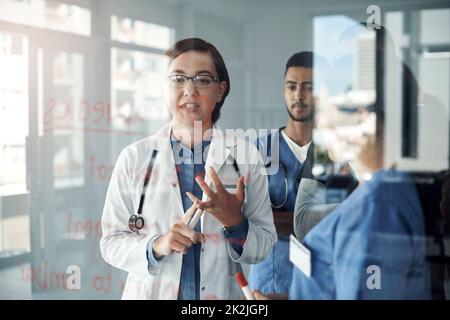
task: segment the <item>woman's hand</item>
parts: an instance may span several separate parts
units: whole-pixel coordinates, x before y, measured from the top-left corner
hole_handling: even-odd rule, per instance
[[[209,200],[202,201],[189,192],[187,194],[194,203],[197,203],[197,208],[207,211],[217,218],[221,222],[223,226],[228,227],[238,225],[243,220],[243,215],[241,209],[245,196],[244,181],[244,177],[240,177],[237,183],[236,193],[229,193],[222,184],[217,174],[213,168],[209,168],[207,173],[215,187],[216,192],[212,191],[206,183],[203,178],[197,176],[196,181],[207,196]]]
[[[175,252],[186,254],[192,245],[198,242],[203,243],[205,242],[205,238],[204,234],[195,231],[187,226],[189,222],[196,210],[196,203],[194,202],[193,204],[178,222],[172,225],[169,231],[161,236],[156,240],[154,241],[153,246],[154,256],[158,258],[162,256],[167,256]]]

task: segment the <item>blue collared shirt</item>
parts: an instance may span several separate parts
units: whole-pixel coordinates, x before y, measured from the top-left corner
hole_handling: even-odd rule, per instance
[[[183,145],[172,136],[171,141],[177,175],[180,186],[180,191],[182,200],[183,208],[185,212],[192,206],[192,202],[186,194],[189,191],[201,200],[203,192],[200,187],[195,181],[195,177],[200,176],[204,178],[205,174],[205,165],[209,148],[210,141],[203,141],[202,145],[198,145],[193,149],[189,149]],[[200,260],[201,244],[198,243],[193,245],[183,257],[180,281],[180,288],[178,296],[179,300],[200,300]],[[241,254],[243,250],[243,244],[247,236],[248,228],[248,221],[245,217],[240,224],[226,229],[223,234],[237,253]],[[157,237],[154,237],[149,241],[147,253],[149,263],[154,266],[158,265],[158,261],[153,255],[152,246]],[[201,222],[199,221],[194,229],[197,232],[201,232]]]

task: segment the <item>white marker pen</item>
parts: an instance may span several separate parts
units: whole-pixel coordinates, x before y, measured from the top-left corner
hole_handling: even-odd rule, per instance
[[[192,229],[194,229],[197,223],[201,217],[204,212],[203,210],[199,209],[197,209],[195,213],[192,217],[188,224],[188,227]]]
[[[243,273],[241,272],[236,272],[236,279],[240,287],[243,292],[246,299],[247,300],[255,300],[250,289]]]

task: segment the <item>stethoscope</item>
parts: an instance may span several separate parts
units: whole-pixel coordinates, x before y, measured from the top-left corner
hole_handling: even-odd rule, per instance
[[[279,204],[274,204],[270,198],[269,196],[269,199],[270,203],[273,209],[279,209],[286,205],[288,198],[288,179],[286,166],[284,164],[280,159],[279,162],[279,167],[281,170],[283,174],[284,180],[284,189],[285,187],[284,197],[283,201]],[[312,154],[310,154],[311,146],[310,146],[308,150],[306,159],[303,164],[297,179],[299,182],[301,178],[302,177],[305,170],[305,166],[309,165],[311,160]],[[270,163],[265,167],[270,167]],[[282,129],[281,127],[280,130]]]
[[[149,164],[146,173],[142,190],[138,209],[137,214],[134,214],[129,218],[128,225],[131,231],[137,233],[143,228],[145,224],[144,219],[142,216],[142,210],[145,198],[145,194],[148,183],[149,182],[155,159],[157,155],[157,150],[153,150]],[[240,178],[240,170],[234,157],[233,160],[233,165],[234,169]],[[226,187],[228,186],[223,186]]]
[[[288,199],[288,186],[287,171],[285,166],[280,160],[279,162],[279,166],[283,173],[284,179],[284,183],[285,189],[284,200],[280,203],[282,204],[273,204],[269,196],[270,205],[271,203],[272,208],[277,209],[278,209],[284,206],[286,203]]]
[[[128,224],[131,231],[136,233],[144,227],[144,219],[142,216],[142,210],[145,198],[145,194],[148,183],[149,182],[155,159],[157,154],[157,150],[153,150],[149,164],[146,173],[142,190],[138,209],[137,214],[133,214],[129,219]]]

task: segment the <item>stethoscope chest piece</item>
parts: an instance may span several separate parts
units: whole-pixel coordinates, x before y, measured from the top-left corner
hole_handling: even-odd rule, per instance
[[[128,225],[131,231],[136,232],[140,230],[144,227],[144,220],[141,216],[135,215],[133,215],[129,218]]]

